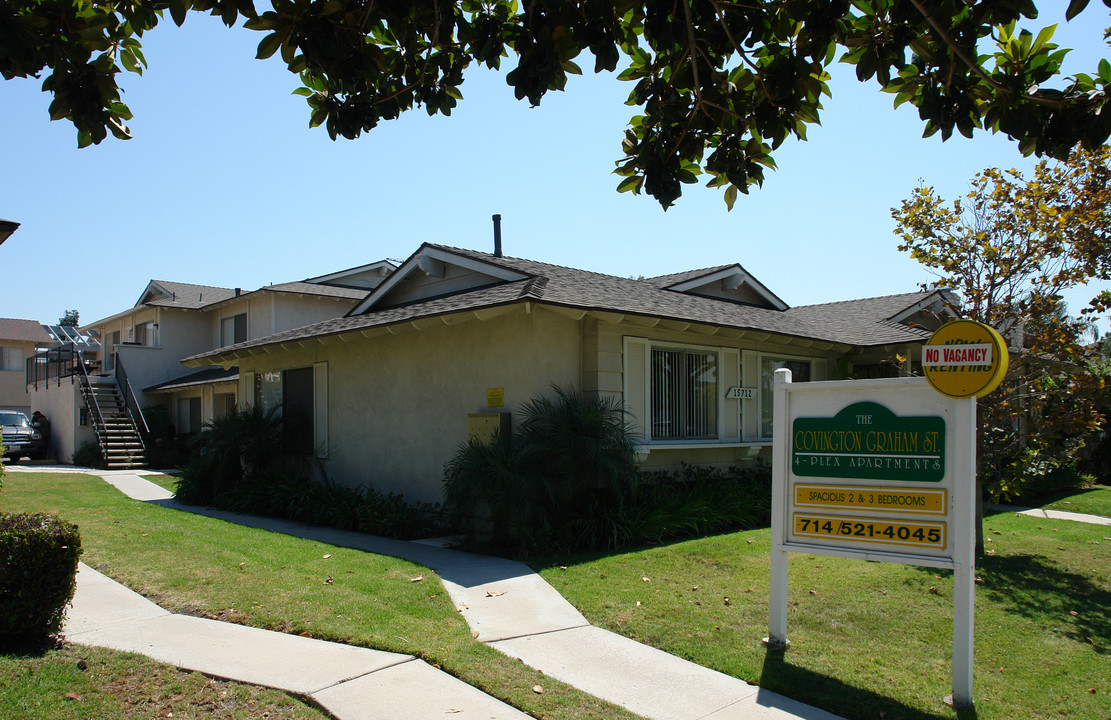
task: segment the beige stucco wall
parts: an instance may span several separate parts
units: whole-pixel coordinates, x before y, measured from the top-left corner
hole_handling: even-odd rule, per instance
[[[0,340],[0,346],[22,349],[24,361],[17,370],[0,370],[0,409],[18,410],[30,413],[31,400],[26,388],[26,360],[34,355],[36,344],[32,342],[28,342],[12,340]]]
[[[639,431],[646,408],[645,374],[628,368],[624,352],[632,344],[655,341],[718,349],[720,395],[730,386],[760,387],[760,354],[813,360],[814,380],[825,379],[843,348],[756,333],[692,327],[687,324],[528,305],[483,313],[484,321],[469,313],[444,320],[433,318],[358,335],[313,340],[240,360],[240,404],[253,400],[253,373],[312,366],[327,378],[326,408],[317,403],[327,435],[316,444],[326,446],[326,470],[332,478],[349,485],[372,483],[378,490],[402,493],[411,500],[440,501],[443,465],[465,439],[467,413],[486,412],[487,389],[504,389],[504,409],[516,414],[521,404],[535,396],[549,393],[552,383],[610,396],[640,411],[631,418]],[[645,468],[674,469],[682,463],[727,466],[744,464],[769,451],[770,440],[758,437],[760,398],[753,400],[720,400],[722,442],[645,443],[641,457]]]
[[[63,378],[59,381],[54,379],[47,383],[40,383],[39,389],[31,394],[33,409],[43,413],[49,419],[51,437],[48,453],[50,457],[64,463],[71,463],[74,451],[85,441],[96,443],[95,432],[91,426],[80,427],[80,408],[84,407],[79,384],[72,378]]]
[[[504,389],[504,411],[514,412],[531,397],[548,392],[552,383],[577,387],[580,374],[580,328],[576,321],[533,307],[529,313],[521,305],[504,315],[483,322],[473,318],[448,326],[438,319],[422,321],[420,331],[409,324],[370,338],[337,340],[240,360],[241,394],[245,391],[251,372],[282,370],[327,363],[327,474],[346,485],[372,484],[379,491],[403,493],[409,500],[437,502],[442,499],[443,467],[466,437],[467,413],[487,412],[487,389]]]
[[[287,293],[271,293],[275,317],[273,332],[281,332],[345,315],[356,304],[356,300],[312,296]]]
[[[158,312],[160,347],[117,346],[116,350],[127,372],[130,382],[142,405],[156,403],[160,400],[154,396],[148,397],[143,393],[143,389],[184,375],[193,371],[180,363],[182,358],[210,349],[210,320],[200,312],[161,307]]]
[[[252,340],[287,330],[342,316],[353,307],[356,301],[348,299],[341,299],[284,292],[255,292],[224,303],[205,311],[211,322],[211,349],[220,347],[220,328],[222,319],[241,314],[247,315],[247,339]]]

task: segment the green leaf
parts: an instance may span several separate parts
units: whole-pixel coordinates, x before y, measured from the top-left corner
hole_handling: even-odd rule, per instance
[[[306,87],[299,87],[292,91],[292,94],[304,97],[312,97],[313,91]]]
[[[643,183],[643,177],[633,176],[625,179],[618,184],[617,191],[620,193],[629,192],[630,190],[634,194],[640,194]]]
[[[1065,14],[1066,20],[1070,21],[1081,13],[1085,9],[1088,4],[1089,0],[1071,0]]]
[[[169,4],[169,8],[173,21],[178,27],[182,26],[186,18],[188,10],[187,3],[183,0],[171,0]]]
[[[738,195],[738,190],[735,185],[731,185],[724,191],[724,200],[727,206],[728,211],[732,210]]]
[[[267,59],[275,54],[282,44],[282,35],[277,32],[269,34],[262,39],[257,47],[256,59]]]

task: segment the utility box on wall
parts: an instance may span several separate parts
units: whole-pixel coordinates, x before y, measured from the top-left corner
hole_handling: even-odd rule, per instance
[[[512,429],[510,412],[490,412],[488,413],[469,413],[467,417],[467,439],[475,438],[483,442],[489,442],[497,433],[503,440],[510,437]]]

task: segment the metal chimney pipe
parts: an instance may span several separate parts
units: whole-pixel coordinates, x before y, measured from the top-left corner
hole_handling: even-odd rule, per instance
[[[494,231],[494,256],[499,258],[503,256],[502,249],[501,222],[501,214],[495,214],[492,216]]]

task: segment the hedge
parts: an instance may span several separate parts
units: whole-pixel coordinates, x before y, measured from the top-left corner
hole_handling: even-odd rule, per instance
[[[41,642],[57,635],[61,629],[66,607],[74,596],[78,558],[81,553],[78,527],[49,514],[0,514],[0,644],[5,646]]]

